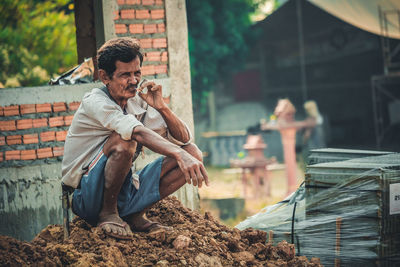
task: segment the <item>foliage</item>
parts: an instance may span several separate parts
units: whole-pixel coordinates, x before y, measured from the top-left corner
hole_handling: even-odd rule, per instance
[[[249,30],[252,23],[250,17],[255,11],[260,0],[256,1],[246,0],[186,0],[189,34],[189,48],[191,68],[192,88],[194,106],[203,113],[206,107],[208,91],[215,90],[215,84],[220,80],[228,78],[232,73],[243,68],[244,61],[250,44],[255,38],[254,32]]]
[[[5,87],[26,86],[34,86],[46,83],[50,77],[69,69],[77,63],[77,58],[74,17],[73,13],[67,14],[62,10],[71,0],[56,0],[52,1],[34,0],[2,0],[0,7],[0,23],[3,28],[0,32],[0,81]]]

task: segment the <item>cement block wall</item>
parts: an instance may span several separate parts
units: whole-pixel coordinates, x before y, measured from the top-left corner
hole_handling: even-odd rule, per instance
[[[43,228],[49,224],[61,224],[62,220],[60,178],[61,180],[61,165],[65,136],[75,111],[78,107],[82,97],[86,92],[100,84],[90,84],[13,88],[0,89],[0,234],[12,236],[22,240],[30,240]],[[187,123],[190,129],[194,132],[191,96],[189,59],[188,52],[185,0],[152,1],[142,0],[117,0],[103,0],[103,7],[116,7],[116,10],[108,10],[104,18],[104,26],[107,37],[131,35],[138,38],[144,47],[145,59],[142,72],[145,77],[163,85],[163,94],[173,111]],[[197,188],[187,185],[174,194],[190,209],[199,209],[199,198]],[[143,166],[155,157],[155,154],[147,152],[147,157],[137,165]],[[122,27],[117,25],[125,25],[127,32],[121,32]],[[143,32],[135,32],[143,28]],[[145,18],[140,16],[146,15],[150,16]],[[110,12],[115,15],[110,17]]]

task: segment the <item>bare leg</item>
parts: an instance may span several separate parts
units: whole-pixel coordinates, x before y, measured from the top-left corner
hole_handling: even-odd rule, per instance
[[[132,164],[132,159],[136,146],[136,142],[130,141],[124,141],[117,133],[113,133],[104,146],[103,151],[108,158],[105,168],[105,183],[104,188],[102,208],[99,215],[99,224],[106,222],[112,222],[120,224],[124,224],[124,221],[119,216],[117,206],[117,198],[123,184]],[[122,227],[112,224],[105,224],[103,228],[108,232],[112,232],[115,234],[126,236],[127,235],[131,235],[132,233],[128,225]]]
[[[186,183],[186,181],[182,172],[179,168],[177,163],[174,159],[166,157],[163,162],[160,177],[160,182],[159,186],[160,194],[160,198],[162,199],[170,195],[176,191]],[[140,212],[128,216],[127,221],[132,225],[134,229],[141,229],[142,226],[152,224],[146,217],[146,212],[151,206]],[[195,144],[190,144],[181,148],[184,149],[193,156],[202,161],[202,154]],[[161,226],[157,226],[158,228]]]

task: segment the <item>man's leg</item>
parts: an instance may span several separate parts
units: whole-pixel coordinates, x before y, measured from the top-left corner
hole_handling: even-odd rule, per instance
[[[132,158],[135,152],[136,146],[136,142],[132,141],[126,141],[121,138],[119,134],[114,132],[109,138],[102,149],[108,159],[104,170],[105,180],[103,198],[102,208],[99,215],[99,224],[107,222],[112,222],[120,224],[124,224],[124,221],[119,216],[117,205],[118,194],[132,165]],[[128,224],[124,228],[114,224],[104,224],[103,229],[109,232],[120,235],[131,235],[132,233]]]
[[[180,169],[175,159],[167,157],[163,161],[161,169],[159,189],[160,193],[160,198],[162,199],[170,195],[176,191],[186,183],[183,172]],[[151,225],[151,223],[146,217],[146,212],[151,206],[140,212],[128,216],[127,221],[132,225],[133,229],[140,230],[145,230],[146,226]],[[182,148],[199,160],[202,161],[202,153],[195,144],[188,144]],[[157,229],[161,226],[157,225]]]

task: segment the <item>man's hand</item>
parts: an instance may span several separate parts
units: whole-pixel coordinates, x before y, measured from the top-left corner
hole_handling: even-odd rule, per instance
[[[176,158],[179,167],[183,173],[186,181],[189,184],[193,183],[194,186],[198,186],[200,189],[202,186],[203,180],[207,186],[209,186],[209,182],[207,173],[205,168],[201,161],[198,160],[187,152],[183,150],[178,154],[180,155]]]
[[[167,106],[163,99],[162,94],[162,86],[160,85],[156,85],[154,82],[150,81],[151,82],[146,81],[139,87],[138,92],[139,96],[149,105],[157,110],[164,109],[162,108],[168,107]]]

